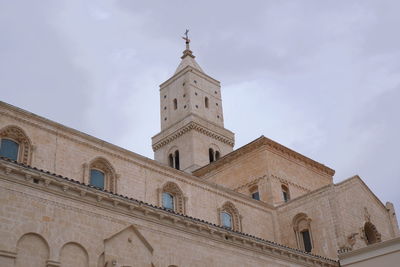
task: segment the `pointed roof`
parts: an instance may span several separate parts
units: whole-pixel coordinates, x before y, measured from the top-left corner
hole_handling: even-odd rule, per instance
[[[186,36],[187,37],[182,37],[185,41],[186,45],[186,49],[183,51],[183,55],[181,58],[182,60],[179,65],[174,74],[178,73],[180,71],[186,67],[189,66],[200,71],[204,73],[204,72],[195,60],[195,57],[189,47],[190,40],[187,36],[187,34],[188,30],[187,29]]]
[[[196,56],[192,55],[192,51],[188,50],[183,51],[184,55],[180,58],[182,58],[182,60],[176,70],[174,74],[178,73],[180,71],[185,68],[185,67],[190,66],[204,73],[204,72],[197,62],[195,61],[194,57]]]

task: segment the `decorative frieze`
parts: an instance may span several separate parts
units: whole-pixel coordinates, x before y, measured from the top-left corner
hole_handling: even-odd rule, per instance
[[[227,144],[232,147],[234,146],[234,139],[228,138],[209,129],[197,123],[192,121],[187,124],[183,127],[174,132],[153,145],[152,147],[154,152],[166,145],[175,140],[179,137],[193,130],[212,138],[223,143]]]

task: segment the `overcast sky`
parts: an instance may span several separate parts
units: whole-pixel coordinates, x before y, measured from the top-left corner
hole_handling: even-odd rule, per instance
[[[146,156],[152,158],[151,139],[160,129],[159,106],[159,85],[173,74],[179,62],[185,44],[181,37],[186,28],[190,28],[191,47],[199,64],[207,74],[221,81],[225,126],[236,134],[236,148],[264,135],[336,170],[334,181],[339,182],[357,173],[383,202],[392,201],[400,214],[400,124],[400,33],[400,1],[241,1],[240,5],[232,1],[160,1],[40,0],[0,0],[0,96],[1,100]]]

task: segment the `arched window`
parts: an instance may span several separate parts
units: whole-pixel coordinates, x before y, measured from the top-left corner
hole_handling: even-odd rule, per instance
[[[205,107],[208,108],[209,108],[209,101],[207,97],[205,97]]]
[[[219,151],[215,151],[215,160],[218,160],[220,157],[220,152]]]
[[[179,150],[175,150],[176,148],[170,150],[174,151],[168,154],[168,163],[170,167],[180,170],[180,159]]]
[[[178,186],[178,185],[172,182],[168,182],[162,187],[161,194],[161,204],[163,208],[174,211],[178,213],[184,214],[185,212],[185,199],[183,193],[179,187]]]
[[[307,252],[311,252],[313,247],[312,237],[311,232],[311,220],[306,214],[302,213],[300,213],[295,216],[292,223],[293,227],[296,237],[298,248],[303,250]]]
[[[214,150],[211,148],[209,148],[209,161],[210,163],[214,161]]]
[[[173,101],[174,109],[175,111],[177,109],[178,105],[178,104],[176,97]]]
[[[236,231],[240,231],[241,230],[241,226],[240,217],[239,213],[235,206],[230,202],[228,200],[219,210],[219,215],[220,225]]]
[[[115,193],[117,188],[116,185],[116,178],[117,176],[114,169],[110,163],[105,159],[100,157],[95,159],[90,163],[89,168],[89,184],[98,188],[104,189]]]
[[[286,203],[287,202],[290,200],[290,193],[288,187],[285,185],[283,185],[281,186],[283,199]]]
[[[209,162],[211,163],[219,159],[220,157],[220,155],[219,148],[214,144],[209,145],[211,146],[208,151],[209,157]]]
[[[381,242],[381,235],[377,230],[375,226],[375,225],[370,222],[366,222],[364,226],[364,230],[365,240],[367,244],[368,245],[376,243]]]
[[[30,164],[32,151],[32,147],[31,143],[29,139],[22,129],[18,127],[14,126],[7,126],[0,130],[0,156],[8,158],[26,164]]]

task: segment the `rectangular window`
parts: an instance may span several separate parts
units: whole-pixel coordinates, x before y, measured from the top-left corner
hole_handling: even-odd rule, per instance
[[[172,195],[166,192],[163,192],[162,196],[163,200],[163,207],[165,208],[173,211],[174,209],[174,200]]]
[[[283,198],[285,202],[288,202],[289,198],[288,197],[288,193],[284,191],[282,192],[283,194]]]
[[[1,157],[5,157],[16,161],[18,157],[19,144],[11,140],[7,139],[3,139],[1,140],[0,149],[0,155]]]
[[[308,230],[306,230],[301,232],[302,237],[304,246],[304,250],[307,252],[311,252],[312,248],[310,235]]]
[[[230,214],[226,212],[221,212],[220,217],[221,215],[221,222],[223,227],[226,227],[231,229],[232,227],[232,218]]]
[[[253,193],[252,194],[252,198],[256,200],[260,200],[260,196],[258,191]]]

